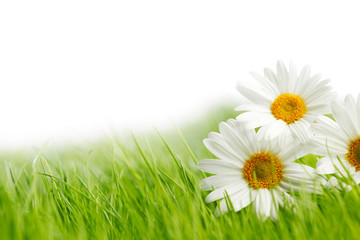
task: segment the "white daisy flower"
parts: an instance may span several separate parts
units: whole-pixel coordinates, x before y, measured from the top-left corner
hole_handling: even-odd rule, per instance
[[[325,116],[319,118],[312,128],[316,136],[312,141],[317,147],[315,154],[326,156],[319,159],[317,165],[317,171],[321,174],[331,174],[336,173],[345,177],[351,176],[357,184],[360,183],[360,94],[358,97],[357,102],[351,95],[347,95],[344,102],[334,101],[331,104],[331,108],[335,121]]]
[[[330,86],[327,85],[330,80],[321,80],[321,75],[317,74],[310,77],[310,66],[305,66],[298,76],[295,65],[291,63],[288,71],[283,62],[279,61],[277,64],[277,75],[270,69],[266,68],[264,71],[265,77],[263,77],[258,74],[252,72],[251,74],[257,82],[255,84],[247,82],[238,82],[237,89],[245,99],[236,109],[240,111],[249,111],[239,115],[237,119],[245,124],[250,128],[262,127],[259,132],[260,136],[270,140],[283,133],[292,134],[303,143],[307,143],[312,138],[313,134],[310,128],[311,124],[316,120],[319,115],[329,113],[329,103],[334,97]]]
[[[228,211],[225,195],[228,195],[233,207],[236,212],[252,203],[258,216],[262,218],[270,217],[276,220],[279,206],[283,206],[287,201],[290,205],[294,199],[287,193],[291,188],[295,191],[299,191],[303,190],[311,192],[315,191],[315,169],[305,165],[292,162],[308,153],[304,148],[299,150],[299,141],[289,141],[288,138],[281,136],[268,144],[259,141],[259,136],[256,134],[254,129],[247,129],[238,121],[232,119],[219,124],[220,133],[210,133],[208,138],[204,140],[204,144],[214,155],[221,159],[209,159],[201,160],[198,164],[199,169],[207,173],[216,174],[202,180],[199,187],[203,190],[214,190],[205,198],[206,202],[212,202],[222,199],[220,202],[220,209],[216,208],[217,215]]]

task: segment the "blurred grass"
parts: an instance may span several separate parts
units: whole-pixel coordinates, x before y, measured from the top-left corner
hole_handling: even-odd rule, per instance
[[[47,150],[40,151],[33,162],[35,156],[20,153],[0,155],[0,239],[231,239],[359,239],[360,219],[360,191],[356,185],[351,192],[334,192],[326,191],[324,195],[297,194],[298,205],[295,213],[285,209],[280,209],[278,222],[260,221],[253,212],[251,206],[238,213],[229,213],[221,217],[216,217],[214,211],[216,203],[206,204],[204,199],[208,192],[200,191],[198,185],[203,176],[194,163],[200,159],[212,157],[211,153],[203,146],[202,141],[210,131],[218,131],[218,123],[236,115],[232,108],[220,107],[213,109],[201,119],[180,128],[182,135],[175,130],[163,133],[154,132],[104,140],[87,147],[76,147],[59,150],[55,153]],[[317,160],[310,154],[301,160],[311,165]]]

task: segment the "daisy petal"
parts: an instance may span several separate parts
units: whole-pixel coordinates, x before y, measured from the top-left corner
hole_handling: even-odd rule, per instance
[[[204,144],[213,154],[219,158],[236,166],[241,167],[243,166],[243,162],[245,161],[246,157],[244,154],[240,155],[228,146],[223,140],[221,141],[210,138],[204,140]]]
[[[205,172],[207,172],[213,174],[241,174],[241,169],[229,163],[222,160],[212,159],[206,159],[199,161],[198,166],[199,169]]]
[[[359,121],[357,113],[357,107],[354,99],[351,95],[347,95],[345,98],[344,104],[345,110],[346,111],[348,116],[349,116],[349,122],[353,130],[354,131],[358,134],[356,135],[360,135],[359,122]]]
[[[287,126],[285,122],[281,120],[276,120],[271,123],[260,128],[258,132],[259,138],[261,140],[269,141],[277,137],[286,130]]]
[[[216,201],[223,198],[228,194],[229,196],[240,191],[245,188],[247,188],[247,184],[242,181],[240,182],[232,183],[232,184],[219,188],[211,192],[205,199],[205,200],[207,203],[211,202]]]
[[[229,185],[235,182],[241,182],[243,179],[240,174],[236,174],[230,175],[231,174],[228,174],[224,175],[217,175],[211,176],[201,180],[200,185],[200,189],[203,190],[213,190],[213,188],[216,189]]]
[[[241,122],[242,122],[250,129],[252,129],[269,124],[274,121],[276,121],[276,119],[271,116],[271,115],[267,113],[253,112],[246,112],[241,114],[236,118]]]
[[[328,137],[326,136],[332,137],[336,139],[346,145],[348,144],[348,138],[340,128],[338,124],[336,122],[329,118],[324,116],[320,116],[317,120],[312,126],[313,131],[316,135],[321,136]]]
[[[237,111],[254,111],[262,113],[270,113],[270,110],[268,106],[264,106],[255,104],[251,102],[242,101],[235,109]]]
[[[305,84],[307,80],[310,76],[311,67],[308,65],[302,69],[302,70],[297,80],[296,84],[294,88],[294,93],[298,95],[302,95],[302,91],[301,91],[304,87],[304,82]]]
[[[319,147],[312,152],[313,154],[322,155],[324,156],[329,154],[328,153],[329,149],[331,149],[331,153],[335,155],[339,155],[339,154],[343,155],[347,153],[348,151],[348,146],[342,141],[333,137],[329,137],[315,136],[311,141],[313,145],[314,144]]]
[[[288,177],[290,177],[294,179],[298,179],[299,182],[309,180],[314,178],[314,175],[315,169],[303,164],[295,163],[291,163],[284,168],[285,173],[287,173],[283,176]]]
[[[274,86],[278,86],[279,82],[277,77],[275,73],[269,68],[265,68],[264,70],[264,74],[266,78],[270,80],[274,85]]]
[[[300,120],[295,122],[291,124],[289,124],[289,126],[294,135],[299,139],[301,143],[308,143],[312,137],[312,132],[310,128],[310,124],[307,122],[301,119]]]
[[[297,73],[296,64],[295,66],[294,62],[290,61],[289,68],[289,78],[288,82],[289,80],[288,91],[291,92],[295,92],[295,88],[297,84]]]
[[[254,129],[246,129],[243,123],[239,121],[232,119],[230,119],[225,123],[229,125],[231,131],[237,136],[238,140],[242,142],[242,144],[246,147],[249,152],[249,153],[253,153],[257,151],[258,151],[258,149],[257,144],[253,144],[256,142],[257,137],[256,133]]]
[[[316,74],[311,77],[306,79],[302,78],[300,83],[300,77],[299,80],[299,88],[297,89],[297,93],[302,96],[305,96],[303,95],[307,93],[305,92],[311,91],[311,88],[309,88],[309,84],[314,83],[316,83],[321,79],[322,75],[320,74]]]
[[[221,133],[224,137],[224,141],[234,150],[234,153],[236,151],[238,155],[242,157],[244,163],[246,159],[250,156],[253,149],[249,142],[247,138],[247,131],[236,132],[232,130],[232,129],[228,124],[224,123],[220,123],[219,128],[219,129]]]
[[[237,212],[246,207],[252,202],[256,195],[256,191],[252,191],[251,189],[247,188],[243,188],[242,190],[236,193],[229,195],[230,200],[235,212]],[[224,213],[228,211],[228,210],[225,199],[223,199],[222,201],[221,199],[220,206],[221,212]],[[219,216],[220,214],[219,208],[217,207],[215,211],[216,215]]]
[[[252,202],[256,195],[256,192],[248,188],[244,188],[243,190],[235,194],[231,197],[231,200],[233,204],[234,209],[236,212],[246,207]]]
[[[316,178],[318,178],[315,174],[315,169],[305,165],[296,163],[291,163],[290,165],[286,166],[284,175],[284,179],[281,183],[280,185],[286,189],[288,190],[292,189],[296,191],[305,191],[313,193],[321,193],[321,191],[320,186],[316,186]]]
[[[264,78],[260,75],[254,72],[250,72],[250,73],[255,80],[261,85],[259,86],[263,86],[263,91],[266,91],[271,98],[275,98],[280,94],[279,89],[275,87],[273,83]]]
[[[260,189],[259,188],[258,193],[254,201],[255,205],[254,203],[255,210],[259,218],[263,218],[265,219],[269,217],[270,217],[272,202],[272,197],[269,190],[265,189]]]
[[[331,108],[333,113],[333,115],[336,121],[347,136],[348,138],[352,139],[358,136],[357,135],[356,129],[353,128],[350,118],[345,110],[340,104],[339,102],[335,101],[334,100],[331,104]]]
[[[266,94],[264,93],[260,94],[257,92],[247,87],[248,84],[244,83],[238,82],[237,86],[237,90],[245,97],[252,102],[256,104],[262,105],[266,105],[270,106],[271,102],[271,96],[265,96]]]
[[[279,84],[279,88],[281,93],[285,93],[289,92],[288,85],[288,72],[283,62],[282,61],[278,61],[277,66],[277,72]]]
[[[295,142],[294,142],[290,145],[289,143],[286,148],[282,148],[278,155],[282,160],[283,162],[287,163],[292,162],[312,152],[313,152],[314,146],[307,144],[302,144]]]
[[[318,174],[333,174],[337,172],[337,171],[334,166],[333,161],[328,157],[321,157],[323,158],[319,158],[316,166],[316,170]]]
[[[218,216],[218,217],[223,214],[228,212],[228,209],[227,204],[225,199],[222,199],[220,202],[220,209],[219,206],[216,207],[215,212],[216,216]],[[221,211],[221,215],[220,213]]]

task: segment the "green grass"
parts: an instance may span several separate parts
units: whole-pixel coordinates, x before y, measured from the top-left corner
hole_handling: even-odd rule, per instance
[[[360,190],[356,185],[351,192],[333,192],[327,191],[322,195],[314,195],[303,193],[295,194],[298,201],[295,213],[286,209],[280,209],[278,221],[273,222],[269,220],[263,222],[257,218],[250,206],[238,213],[231,212],[221,217],[216,217],[214,211],[217,203],[205,204],[204,199],[208,192],[199,190],[199,181],[205,176],[196,167],[195,161],[214,156],[203,146],[202,141],[210,131],[216,131],[219,122],[235,116],[236,113],[226,108],[219,108],[212,111],[197,122],[181,128],[183,137],[176,130],[159,134],[155,131],[143,135],[127,136],[111,139],[84,147],[76,147],[61,149],[56,152],[46,149],[40,150],[33,165],[34,156],[24,153],[0,155],[0,239],[279,239],[359,239],[360,219]],[[301,160],[311,165],[315,163],[315,156],[308,156]]]

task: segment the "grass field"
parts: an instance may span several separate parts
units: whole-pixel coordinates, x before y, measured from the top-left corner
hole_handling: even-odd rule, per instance
[[[297,203],[295,213],[286,209],[280,209],[278,222],[269,220],[263,222],[258,219],[250,206],[238,213],[231,212],[218,218],[213,214],[217,203],[205,204],[204,199],[208,192],[199,191],[199,182],[204,176],[197,168],[195,162],[201,159],[212,157],[211,153],[203,146],[202,141],[210,131],[217,131],[218,123],[237,114],[228,108],[216,108],[203,118],[187,126],[180,126],[182,135],[175,130],[159,134],[155,131],[149,133],[104,140],[90,146],[58,149],[56,154],[46,149],[39,152],[35,162],[32,154],[0,154],[0,239],[280,239],[360,239],[360,190],[356,185],[351,192],[333,192],[327,191],[322,195],[313,195],[302,193],[296,195]],[[316,159],[312,156],[307,156],[301,160],[313,166]]]

